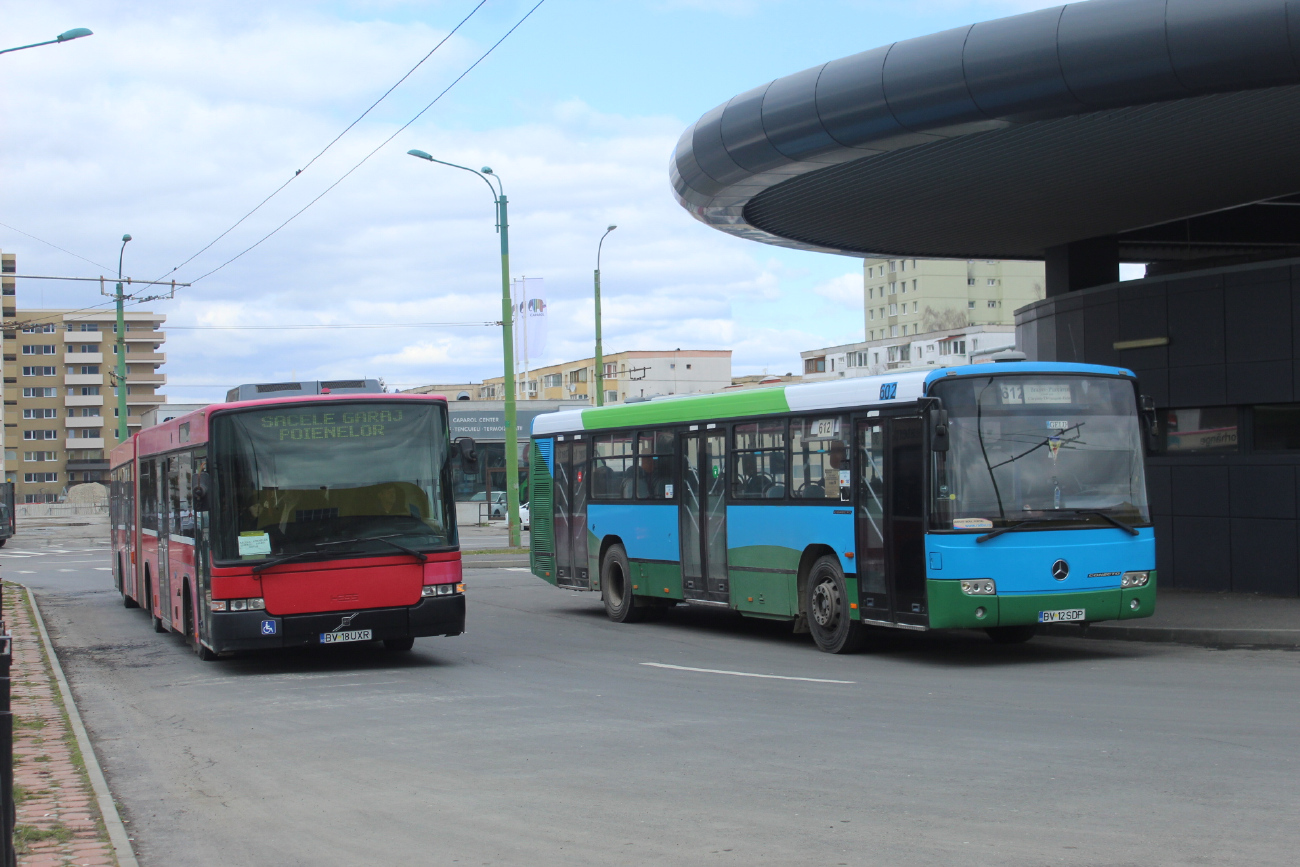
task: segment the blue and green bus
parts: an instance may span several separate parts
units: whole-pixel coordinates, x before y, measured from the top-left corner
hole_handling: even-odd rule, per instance
[[[620,623],[654,618],[678,603],[724,607],[752,617],[790,621],[827,653],[858,648],[872,626],[914,630],[975,628],[1001,643],[1028,641],[1041,623],[1090,622],[1151,616],[1155,600],[1155,545],[1144,481],[1143,445],[1155,418],[1131,371],[1091,365],[1016,361],[692,396],[546,414],[534,420],[531,450],[532,572],[560,588],[600,592],[608,617]]]

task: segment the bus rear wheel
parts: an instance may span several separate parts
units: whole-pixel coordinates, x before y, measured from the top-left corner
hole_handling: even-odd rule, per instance
[[[864,642],[867,629],[859,622],[851,619],[846,582],[837,558],[827,555],[815,561],[810,571],[805,600],[808,626],[815,643],[821,651],[831,653],[848,653],[858,650]]]
[[[615,544],[607,550],[601,563],[601,592],[606,613],[610,620],[621,623],[630,623],[639,622],[645,618],[646,609],[636,603],[630,582],[630,569],[626,552],[622,545]]]
[[[990,627],[985,629],[986,633],[994,643],[1006,645],[1025,643],[1036,635],[1037,627],[1032,625],[1019,625],[1017,626],[1010,626]]]

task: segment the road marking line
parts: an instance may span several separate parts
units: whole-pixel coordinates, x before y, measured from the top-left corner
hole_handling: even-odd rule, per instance
[[[10,554],[0,554],[0,558],[9,559],[27,559],[35,555]]]
[[[690,667],[649,662],[644,662],[639,665],[667,669],[694,672],[720,674],[743,677],[837,684],[856,684],[855,681],[775,675]]]
[[[36,572],[32,570],[14,570],[18,574],[36,574]]]
[[[70,573],[75,572],[78,570],[68,569],[58,569],[57,571],[65,573]]]
[[[503,567],[503,571],[526,572],[532,571],[526,567]]]

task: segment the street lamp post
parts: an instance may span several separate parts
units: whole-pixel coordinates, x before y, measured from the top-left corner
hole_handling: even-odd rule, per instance
[[[610,225],[602,236],[598,245],[598,251],[596,268],[594,274],[595,347],[595,367],[596,407],[604,406],[602,329],[601,320],[600,267],[600,258],[604,240],[608,234],[616,229],[617,225]]]
[[[129,234],[123,234],[119,258],[118,280],[115,293],[116,317],[116,382],[118,424],[117,425],[117,440],[120,444],[125,441],[128,435],[127,403],[126,399],[127,387],[126,349],[125,344],[124,300],[122,278],[122,264],[125,246],[133,237]]]
[[[501,267],[501,297],[505,400],[504,404],[507,512],[510,547],[518,547],[521,541],[519,515],[518,456],[516,401],[514,376],[513,305],[510,293],[507,201],[500,178],[489,166],[478,170],[436,159],[426,152],[412,149],[407,154],[429,161],[470,172],[482,178],[492,192],[497,213],[497,228],[500,235]],[[489,178],[495,179],[498,185],[494,188]]]
[[[7,49],[0,50],[0,54],[53,44],[59,44],[83,37],[93,35],[92,31],[86,28],[75,28],[58,35],[55,39]]]

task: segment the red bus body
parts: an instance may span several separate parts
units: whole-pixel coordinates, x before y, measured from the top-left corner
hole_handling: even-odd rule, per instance
[[[442,437],[447,437],[446,398],[439,396],[384,393],[304,396],[215,404],[139,432],[112,450],[111,517],[115,583],[127,607],[143,607],[151,613],[156,631],[183,633],[202,657],[230,651],[317,645],[325,634],[343,630],[370,631],[371,638],[399,643],[420,636],[459,635],[464,631],[465,601],[454,507],[447,516],[450,543],[441,550],[424,552],[424,562],[402,551],[274,564],[257,573],[254,563],[214,563],[210,515],[197,488],[209,467],[209,424],[216,416],[259,408],[335,411],[377,403],[440,407]],[[157,529],[146,527],[142,517],[142,486],[156,485]],[[236,602],[263,602],[265,607],[231,610]],[[215,472],[205,478],[219,491],[222,481]]]

